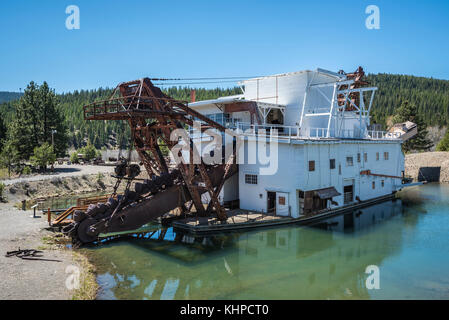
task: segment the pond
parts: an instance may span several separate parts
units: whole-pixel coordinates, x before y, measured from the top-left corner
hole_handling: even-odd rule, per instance
[[[101,288],[98,299],[449,299],[449,231],[449,185],[429,184],[422,186],[412,187],[400,192],[400,199],[379,204],[326,220],[310,227],[291,226],[279,228],[195,238],[169,230],[162,241],[157,240],[158,232],[150,239],[136,239],[107,243],[101,246],[85,249],[97,268],[97,280]],[[378,266],[379,274],[379,289],[368,288],[366,284],[368,276],[367,266]]]

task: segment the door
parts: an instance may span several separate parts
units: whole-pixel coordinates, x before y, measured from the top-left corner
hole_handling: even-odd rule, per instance
[[[267,213],[270,214],[276,214],[276,193],[274,192],[267,192]]]
[[[289,210],[288,197],[288,193],[283,193],[279,192],[277,193],[276,194],[276,215],[283,216],[289,216]]]

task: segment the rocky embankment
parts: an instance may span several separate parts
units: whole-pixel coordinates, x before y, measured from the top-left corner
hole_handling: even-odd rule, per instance
[[[112,187],[115,183],[115,179],[108,175],[104,175],[90,175],[67,177],[54,177],[54,178],[42,181],[25,181],[16,183],[12,185],[6,186],[5,190],[9,201],[14,201],[26,199],[31,199],[46,198],[79,194],[112,190]]]
[[[407,154],[405,160],[405,174],[412,177],[414,181],[423,180],[431,181],[435,178],[439,178],[439,182],[449,183],[449,152],[423,152],[421,153]]]

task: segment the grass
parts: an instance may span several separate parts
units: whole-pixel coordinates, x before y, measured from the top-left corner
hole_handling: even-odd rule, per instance
[[[0,183],[0,202],[4,201],[5,183],[4,185],[1,181]]]
[[[72,300],[95,300],[99,287],[96,281],[96,268],[89,261],[87,257],[80,251],[72,249],[72,256],[74,264],[80,268],[80,287],[72,292]],[[43,245],[38,247],[38,250],[68,250],[66,245],[70,243],[70,240],[61,233],[55,233],[53,234],[47,235],[42,238]]]
[[[88,258],[78,251],[72,251],[73,258],[76,263],[80,268],[81,272],[80,277],[80,288],[73,293],[72,300],[95,300],[99,287],[96,280],[96,271],[94,266],[89,262]]]
[[[36,200],[34,199],[29,199],[31,200],[26,200],[25,210],[30,210],[32,209],[30,208],[36,204]],[[18,210],[22,210],[22,202],[18,202],[14,205]]]
[[[8,172],[7,168],[0,168],[0,179],[5,179],[9,178]]]

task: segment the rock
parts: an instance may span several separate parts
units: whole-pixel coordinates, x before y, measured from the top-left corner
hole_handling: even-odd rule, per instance
[[[405,174],[412,177],[414,181],[418,181],[419,171],[420,173],[420,168],[436,167],[439,168],[439,182],[449,183],[449,152],[423,152],[419,153],[407,154],[405,158]]]

